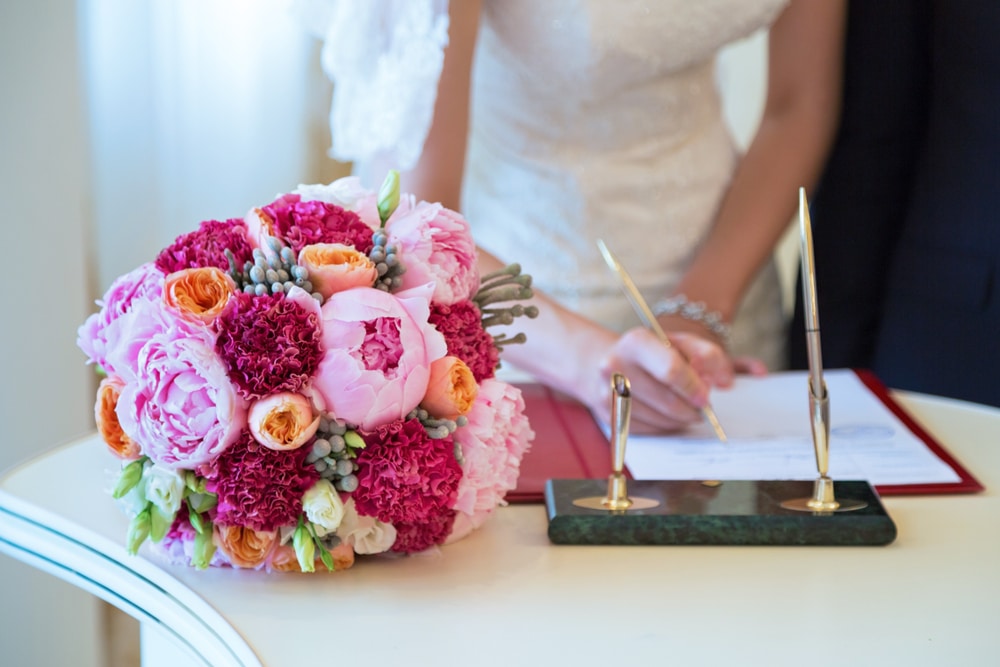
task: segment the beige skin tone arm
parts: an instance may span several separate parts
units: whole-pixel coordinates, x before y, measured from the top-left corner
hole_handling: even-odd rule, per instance
[[[580,400],[605,420],[610,418],[609,379],[612,372],[625,373],[632,386],[632,431],[638,433],[676,430],[702,420],[699,408],[707,403],[709,386],[729,386],[735,367],[724,351],[701,328],[688,332],[668,328],[675,347],[667,349],[651,333],[639,326],[620,335],[563,307],[537,291],[533,301],[540,313],[536,319],[518,318],[511,330],[527,334],[528,344],[507,346],[503,355],[507,361],[529,372],[541,381]],[[469,110],[470,76],[481,5],[479,0],[464,0],[450,3],[450,36],[436,102],[434,119],[418,166],[402,175],[404,190],[419,193],[420,197],[460,210]],[[502,267],[500,260],[480,250],[480,269],[485,273]],[[752,247],[762,247],[775,242],[764,238]],[[502,224],[501,220],[476,223]]]
[[[769,31],[768,90],[760,127],[737,169],[711,231],[677,289],[692,300],[702,301],[731,321],[749,284],[770,256],[797,209],[799,187],[811,188],[815,184],[833,139],[839,116],[842,69],[842,42],[846,8],[843,0],[793,0]],[[670,330],[699,330],[699,325],[663,317],[660,322]]]

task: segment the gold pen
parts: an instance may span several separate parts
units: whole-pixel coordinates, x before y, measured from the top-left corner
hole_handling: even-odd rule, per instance
[[[645,326],[654,333],[661,342],[667,347],[674,347],[623,265],[618,260],[603,241],[598,239],[597,244],[607,264],[618,277],[622,288],[631,305]],[[721,442],[727,442],[727,437],[713,409],[709,403],[700,409],[704,417],[712,427],[716,435]],[[678,350],[679,355],[687,361],[683,354]]]

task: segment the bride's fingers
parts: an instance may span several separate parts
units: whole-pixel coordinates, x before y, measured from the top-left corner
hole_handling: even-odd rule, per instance
[[[688,332],[679,332],[670,334],[670,338],[673,344],[677,346],[687,359],[694,370],[708,383],[714,386],[727,387],[732,385],[735,370],[733,362],[722,347],[712,340],[703,336]]]
[[[742,356],[733,358],[733,366],[736,373],[743,374],[748,374],[756,377],[767,375],[769,371],[767,365],[761,360],[754,357]]]
[[[675,428],[698,421],[700,413],[698,409],[706,403],[708,395],[708,387],[697,373],[686,361],[676,347],[667,347],[652,334],[644,329],[637,328],[623,334],[616,343],[602,365],[602,373],[606,377],[617,371],[627,376],[632,386],[633,406],[633,419],[653,425],[660,424],[664,428]]]

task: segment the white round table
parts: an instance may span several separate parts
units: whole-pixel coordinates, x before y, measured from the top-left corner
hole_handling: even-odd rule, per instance
[[[887,547],[648,547],[554,546],[547,541],[544,505],[501,507],[483,529],[435,554],[393,559],[361,560],[347,572],[321,575],[273,574],[225,569],[197,571],[125,554],[126,520],[107,494],[113,462],[95,436],[54,450],[0,477],[0,550],[87,590],[141,620],[144,665],[182,665],[296,667],[311,664],[507,665],[706,664],[844,664],[967,665],[996,664],[1000,657],[1000,410],[908,393],[893,395],[987,487],[984,493],[882,498],[899,531],[896,541]]]

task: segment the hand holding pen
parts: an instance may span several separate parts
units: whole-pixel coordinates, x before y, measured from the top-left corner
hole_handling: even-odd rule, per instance
[[[708,389],[702,376],[714,378],[715,384],[728,385],[732,380],[732,370],[728,363],[720,363],[718,346],[693,335],[677,334],[672,341],[664,331],[625,268],[602,241],[598,240],[598,246],[606,262],[619,279],[623,291],[645,328],[628,331],[623,338],[626,342],[632,337],[634,346],[625,346],[622,351],[626,353],[630,351],[639,357],[619,359],[618,361],[644,361],[650,377],[629,378],[633,385],[644,380],[653,380],[646,398],[651,399],[654,406],[658,401],[676,412],[679,406],[668,405],[673,397],[685,401],[689,409],[698,409],[719,440],[726,442],[726,435],[708,400]],[[657,373],[656,359],[662,359],[666,366]],[[673,389],[668,392],[655,385],[657,380]],[[651,335],[660,349],[650,348],[648,339]],[[639,391],[633,391],[637,398],[643,396]]]

